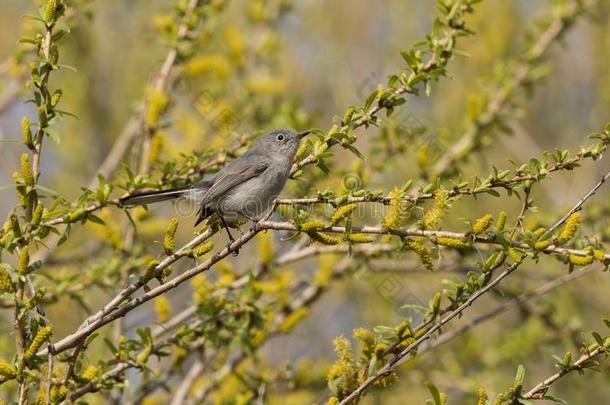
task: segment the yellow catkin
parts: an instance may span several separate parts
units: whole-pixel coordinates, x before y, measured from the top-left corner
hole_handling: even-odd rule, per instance
[[[478,400],[477,405],[487,405],[488,401],[488,395],[485,389],[481,388],[478,391]]]
[[[213,289],[208,281],[205,276],[201,275],[192,279],[191,284],[193,291],[193,296],[192,300],[198,305],[204,304],[208,299]]]
[[[155,299],[154,305],[157,316],[160,322],[167,322],[170,318],[171,310],[171,306],[169,301],[164,295],[160,295],[159,297]]]
[[[34,179],[32,174],[30,162],[29,158],[29,154],[25,153],[23,153],[21,157],[21,176],[23,180],[26,185],[31,186],[34,184]]]
[[[327,286],[331,279],[333,275],[333,273],[337,259],[334,255],[320,255],[319,258],[319,262],[317,268],[318,269],[315,275],[314,280],[315,285],[322,287]]]
[[[421,262],[427,270],[433,271],[434,269],[432,258],[430,254],[423,244],[417,240],[411,239],[406,239],[405,242],[405,247],[415,252],[419,258]]]
[[[312,221],[303,222],[305,223],[301,224],[300,229],[304,232],[308,232],[316,229],[323,228],[327,226],[323,221],[317,220],[310,220]]]
[[[156,132],[151,139],[149,157],[148,155],[149,164],[155,164],[159,158],[165,142],[165,138],[164,134],[160,132]]]
[[[586,256],[581,256],[573,254],[569,254],[569,260],[571,264],[583,266],[591,264],[593,262],[594,256],[590,255]]]
[[[486,215],[482,217],[475,221],[472,228],[472,232],[474,235],[478,235],[486,231],[489,226],[490,226],[492,221],[493,221],[493,218],[491,214],[486,214]]]
[[[11,293],[14,292],[14,286],[10,276],[7,271],[4,267],[0,267],[0,291]]]
[[[38,113],[39,126],[42,128],[46,128],[48,124],[48,118],[46,113],[46,109],[42,106],[40,106],[37,111]]]
[[[68,392],[67,387],[63,386],[65,385],[59,385],[61,386],[56,386],[52,387],[50,396],[51,400],[51,403],[56,404],[57,404],[65,400],[67,396]]]
[[[394,188],[388,195],[390,200],[388,214],[383,218],[382,225],[383,229],[392,229],[400,226],[401,222],[405,217],[407,212],[406,207],[406,202],[404,199],[404,192],[398,188]]]
[[[328,245],[336,245],[340,243],[342,241],[338,238],[324,233],[318,232],[308,232],[308,234],[311,238],[312,239],[323,244]]]
[[[375,337],[374,333],[370,330],[365,328],[355,328],[352,333],[355,339],[359,340],[361,343],[364,351],[372,351],[375,343]]]
[[[433,297],[431,301],[430,302],[430,308],[432,313],[434,314],[438,314],[440,307],[442,295],[440,295],[442,294],[437,292]]]
[[[214,242],[212,241],[207,241],[207,242],[195,248],[191,251],[191,256],[194,257],[198,257],[203,255],[207,253],[213,249],[214,247]]]
[[[25,188],[22,184],[21,177],[19,173],[20,172],[15,171],[12,175],[13,182],[15,185],[18,199],[21,206],[26,206],[27,204],[27,196]]]
[[[33,227],[37,227],[40,223],[41,222],[44,210],[44,206],[39,202],[36,206],[36,207],[33,213],[31,222]]]
[[[456,249],[468,249],[471,247],[466,242],[460,239],[451,237],[437,237],[435,242],[439,245],[450,247]]]
[[[81,373],[81,378],[86,381],[90,381],[96,378],[99,374],[99,370],[97,367],[93,366],[89,366]]]
[[[516,263],[520,263],[522,260],[521,256],[515,249],[511,248],[508,249],[508,254],[512,260]]]
[[[164,249],[166,255],[170,255],[174,253],[175,249],[175,239],[174,239],[177,229],[178,225],[178,221],[174,216],[170,221],[167,227],[164,237],[164,241],[163,245]]]
[[[429,229],[437,227],[449,209],[450,208],[450,204],[447,196],[447,192],[438,192],[435,196],[434,203],[432,207],[425,213],[420,222],[421,226],[425,229]]]
[[[147,263],[147,267],[144,275],[140,278],[140,282],[145,283],[149,281],[153,278],[157,276],[159,269],[158,271],[157,266],[161,263],[157,260],[151,260]]]
[[[595,259],[601,262],[605,262],[605,254],[603,250],[595,249],[593,251],[593,255]]]
[[[31,343],[24,355],[24,358],[26,361],[30,359],[35,356],[38,351],[47,338],[51,335],[52,331],[51,326],[46,326],[41,328],[40,328]]]
[[[333,396],[334,397],[330,397],[327,402],[327,405],[338,405],[339,403],[339,401],[337,397]]]
[[[31,129],[30,128],[30,122],[28,118],[24,116],[22,119],[21,125],[23,142],[29,149],[33,145]]]
[[[8,380],[13,379],[16,377],[17,373],[14,367],[10,364],[5,361],[1,360],[0,361],[0,376],[1,376]]]
[[[337,209],[333,215],[332,215],[330,220],[332,224],[335,224],[342,220],[351,214],[358,206],[357,204],[353,203],[349,204],[347,204],[342,206]]]
[[[257,234],[256,239],[258,254],[258,256],[262,265],[266,266],[270,265],[273,259],[274,252],[273,241],[273,234],[270,232],[262,232]]]
[[[286,333],[292,330],[296,324],[308,314],[309,310],[305,307],[301,307],[293,312],[285,318],[283,322],[279,325],[278,330],[282,333]]]
[[[558,237],[556,243],[559,245],[564,244],[570,241],[574,237],[580,226],[581,215],[578,211],[570,216],[567,220],[565,225],[562,231]]]
[[[153,88],[149,88],[147,92],[147,103],[148,101],[146,112],[146,124],[150,127],[157,125],[160,117],[169,105],[170,99],[168,95],[162,91]]]
[[[551,241],[549,240],[545,240],[543,241],[539,241],[534,244],[534,249],[538,251],[539,251],[546,249],[549,245],[550,247]]]
[[[363,234],[348,234],[350,235],[346,235],[346,240],[352,243],[370,243],[374,241],[375,237],[371,235]]]
[[[17,270],[19,275],[26,275],[29,264],[29,248],[28,246],[24,246],[21,250],[18,262]]]
[[[54,23],[57,18],[57,12],[59,9],[60,1],[62,0],[49,0],[47,3],[45,10],[45,14],[44,18],[47,23]]]
[[[499,214],[496,222],[495,225],[496,230],[501,231],[504,229],[506,223],[507,215],[505,211],[501,211]]]

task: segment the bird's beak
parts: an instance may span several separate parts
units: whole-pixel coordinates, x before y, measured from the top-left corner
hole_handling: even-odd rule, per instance
[[[298,139],[301,139],[311,133],[311,130],[308,130],[297,134]]]

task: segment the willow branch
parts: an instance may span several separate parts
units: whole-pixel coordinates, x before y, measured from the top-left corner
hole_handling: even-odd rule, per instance
[[[463,304],[443,317],[418,338],[404,349],[373,375],[368,378],[340,402],[341,405],[348,404],[361,396],[368,387],[380,378],[390,374],[396,366],[402,363],[407,357],[412,352],[429,339],[445,325],[455,318],[459,316],[483,295],[498,285],[521,265],[527,256],[523,254],[520,260],[507,267],[503,272],[494,279],[468,298]],[[569,212],[577,212],[587,200],[594,195],[610,176],[610,170]],[[565,215],[555,223],[551,229],[555,229],[562,225],[567,219]]]

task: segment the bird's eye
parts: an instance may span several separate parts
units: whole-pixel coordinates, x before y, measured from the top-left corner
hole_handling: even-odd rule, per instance
[[[279,135],[278,134],[276,138],[277,140],[278,141],[283,141],[284,139],[284,135],[280,134]]]

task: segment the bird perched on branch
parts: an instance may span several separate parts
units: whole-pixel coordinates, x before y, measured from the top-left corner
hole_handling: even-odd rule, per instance
[[[235,241],[228,228],[229,224],[243,218],[255,221],[263,217],[268,211],[283,188],[289,176],[295,154],[300,144],[301,139],[310,133],[310,131],[298,133],[290,129],[276,129],[257,140],[249,150],[219,171],[212,179],[203,181],[184,187],[166,190],[142,192],[127,196],[120,200],[121,204],[128,206],[143,205],[184,197],[194,200],[198,207],[198,216],[195,226],[209,218],[219,218],[227,233],[231,242]]]

